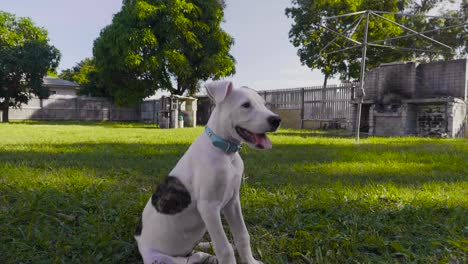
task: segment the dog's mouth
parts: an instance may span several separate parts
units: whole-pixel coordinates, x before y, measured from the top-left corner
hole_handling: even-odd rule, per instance
[[[241,136],[241,138],[245,140],[246,142],[251,144],[260,149],[271,149],[272,147],[272,143],[265,133],[254,133],[248,130],[238,126],[235,127],[237,133]]]

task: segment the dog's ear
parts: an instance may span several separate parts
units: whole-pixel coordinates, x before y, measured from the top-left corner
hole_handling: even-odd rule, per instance
[[[228,81],[216,81],[205,84],[205,87],[210,98],[217,104],[221,103],[232,91],[233,90],[233,86],[232,82]]]

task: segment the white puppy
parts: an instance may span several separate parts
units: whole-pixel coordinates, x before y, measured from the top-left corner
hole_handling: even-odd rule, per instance
[[[210,97],[216,104],[205,131],[196,139],[165,180],[158,187],[144,208],[141,224],[135,237],[145,264],[173,264],[200,263],[210,261],[226,264],[236,264],[235,255],[222,226],[221,213],[223,213],[232,231],[236,248],[243,263],[254,264],[261,263],[252,256],[249,235],[242,216],[239,193],[244,166],[239,152],[241,142],[245,142],[251,147],[259,149],[271,149],[272,143],[264,133],[276,131],[282,119],[265,107],[265,102],[255,91],[246,87],[234,88],[230,81],[216,81],[205,85]],[[193,251],[194,247],[200,242],[207,230],[209,233],[216,257],[200,252]]]

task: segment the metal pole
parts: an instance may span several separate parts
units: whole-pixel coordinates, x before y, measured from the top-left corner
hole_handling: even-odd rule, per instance
[[[360,94],[362,94],[363,95],[356,99],[358,100],[356,122],[355,134],[356,138],[355,139],[358,144],[359,140],[360,124],[361,119],[362,103],[364,95],[364,88],[365,66],[366,62],[367,42],[368,33],[369,19],[369,11],[366,11],[366,22],[365,26],[364,39],[362,45],[362,59],[361,63],[360,82]]]
[[[414,30],[396,22],[382,16],[375,13],[373,13],[374,15],[383,19],[402,28],[407,30],[415,34],[431,41],[441,45],[451,50],[453,50],[453,48],[448,45],[445,44],[418,32]]]

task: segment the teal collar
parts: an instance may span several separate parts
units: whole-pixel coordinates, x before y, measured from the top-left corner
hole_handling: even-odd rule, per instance
[[[234,153],[240,151],[241,147],[241,145],[227,140],[225,140],[217,136],[210,128],[206,127],[205,130],[206,133],[212,142],[214,146],[220,149],[226,153],[229,154]]]

